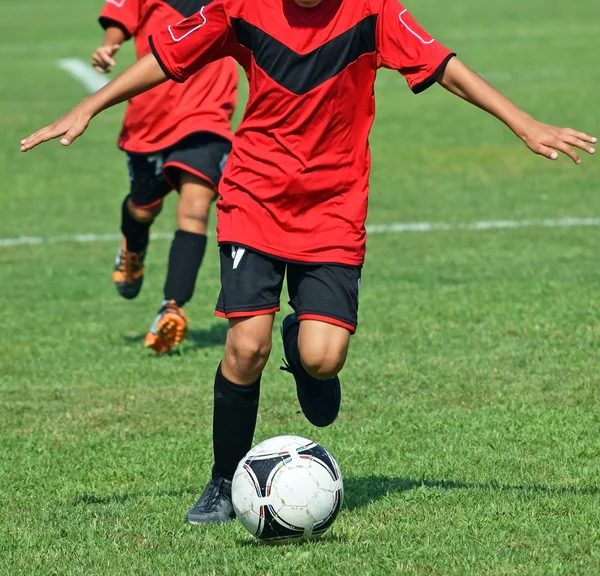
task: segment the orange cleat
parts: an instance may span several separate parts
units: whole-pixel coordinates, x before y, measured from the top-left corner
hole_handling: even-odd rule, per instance
[[[121,296],[127,299],[134,299],[139,293],[142,286],[144,275],[144,259],[147,252],[136,253],[127,250],[126,241],[123,237],[117,254],[113,271],[113,280],[118,291]]]
[[[178,307],[175,301],[172,300],[164,302],[160,310],[144,340],[144,347],[153,349],[158,354],[162,354],[169,351],[174,347],[178,345],[185,339],[187,332],[187,323],[191,321],[185,314],[182,308]]]

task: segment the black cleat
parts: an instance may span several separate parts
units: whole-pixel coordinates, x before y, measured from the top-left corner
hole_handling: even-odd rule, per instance
[[[138,295],[141,289],[144,277],[144,265],[145,251],[140,253],[135,253],[127,250],[125,238],[123,236],[117,255],[113,270],[113,280],[118,291],[121,296],[127,299],[133,299]]]
[[[213,475],[196,504],[188,511],[185,521],[190,524],[220,524],[229,522],[235,518],[235,513],[233,509],[231,493],[231,481],[219,476],[213,471]]]
[[[318,427],[326,427],[333,423],[338,415],[341,403],[341,392],[340,381],[338,376],[325,380],[320,380],[311,376],[303,369],[297,369],[290,360],[286,346],[286,335],[291,328],[299,324],[296,314],[292,313],[285,317],[281,325],[281,331],[285,356],[284,365],[280,369],[293,374],[296,383],[297,395],[302,411],[311,424]]]

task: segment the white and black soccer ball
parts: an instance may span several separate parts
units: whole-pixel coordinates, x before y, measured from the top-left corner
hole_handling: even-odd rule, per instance
[[[340,470],[333,456],[319,444],[299,436],[279,436],[265,441],[257,445],[240,461],[234,476],[232,486],[232,500],[236,515],[245,527],[256,537],[267,542],[304,540],[321,536],[330,528],[338,514],[343,500],[343,482]]]

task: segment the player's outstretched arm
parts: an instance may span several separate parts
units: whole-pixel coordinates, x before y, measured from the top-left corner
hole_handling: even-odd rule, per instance
[[[539,122],[532,118],[460,61],[458,58],[452,58],[438,79],[438,83],[448,90],[498,118],[508,126],[533,152],[553,160],[558,159],[558,152],[562,152],[571,158],[576,164],[580,164],[580,159],[574,148],[578,148],[592,155],[596,150],[589,144],[597,142],[596,138],[584,133],[568,128],[560,128]]]
[[[68,146],[85,131],[91,119],[103,110],[134,97],[166,81],[167,77],[151,52],[139,60],[104,87],[94,94],[87,98],[65,115],[50,125],[39,130],[21,141],[21,151],[25,152],[44,142],[61,137],[60,143],[64,146]]]

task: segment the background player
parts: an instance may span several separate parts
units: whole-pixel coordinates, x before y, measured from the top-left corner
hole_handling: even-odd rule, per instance
[[[543,124],[522,111],[427,34],[396,0],[281,0],[256,3],[251,0],[216,0],[189,19],[162,30],[152,39],[153,55],[146,56],[106,87],[55,122],[20,142],[22,152],[58,136],[66,146],[83,133],[91,119],[103,109],[165,81],[167,77],[182,81],[224,52],[235,55],[249,76],[250,94],[245,116],[235,136],[232,155],[220,188],[218,233],[221,246],[221,293],[216,310],[230,320],[224,355],[215,375],[213,432],[214,460],[213,477],[186,519],[192,523],[224,522],[232,519],[231,478],[240,459],[251,446],[256,420],[262,372],[270,354],[272,329],[285,274],[295,314],[286,318],[281,326],[288,369],[295,378],[301,409],[312,423],[321,427],[333,423],[340,408],[340,385],[338,374],[345,363],[350,337],[357,325],[359,279],[364,255],[369,166],[368,134],[374,117],[374,84],[377,68],[384,67],[400,71],[416,94],[438,82],[447,90],[490,113],[506,124],[534,152],[556,161],[559,151],[580,163],[575,147],[592,154],[596,139],[584,133]]]
[[[145,340],[145,345],[160,353],[165,352],[185,339],[187,318],[182,308],[192,297],[197,276],[205,251],[209,212],[231,144],[231,117],[236,104],[237,70],[234,60],[227,58],[210,64],[190,82],[184,84],[169,82],[147,93],[132,98],[128,104],[118,145],[126,153],[130,176],[130,191],[123,201],[121,223],[123,236],[114,267],[113,278],[119,294],[128,299],[136,298],[142,286],[150,226],[161,210],[164,197],[174,188],[180,195],[177,211],[177,230],[170,249],[167,276],[164,288],[164,300]],[[99,20],[105,31],[103,43],[92,55],[92,63],[96,70],[107,74],[115,64],[115,55],[124,41],[133,36],[138,59],[150,52],[148,37],[152,30],[192,14],[203,3],[175,0],[107,0]]]

